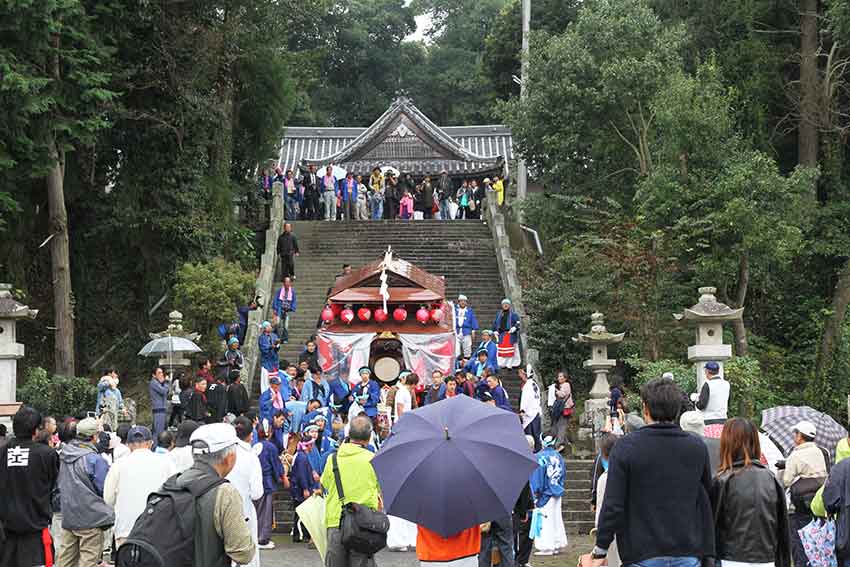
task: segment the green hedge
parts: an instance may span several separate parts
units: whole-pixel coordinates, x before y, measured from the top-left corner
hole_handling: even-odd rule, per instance
[[[82,417],[89,411],[94,411],[96,402],[96,386],[90,383],[89,379],[82,377],[49,376],[46,370],[40,367],[32,367],[26,370],[24,384],[18,388],[17,396],[24,404],[34,407],[45,415],[52,415],[57,417],[70,416]]]

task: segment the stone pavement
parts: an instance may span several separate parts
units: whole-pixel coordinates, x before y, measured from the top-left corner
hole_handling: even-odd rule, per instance
[[[293,545],[286,536],[274,536],[274,540],[277,546],[274,550],[261,551],[261,567],[322,567],[320,557],[316,549],[310,549],[303,545]],[[531,563],[534,567],[575,567],[579,555],[590,551],[592,547],[592,540],[586,536],[570,536],[570,545],[567,553],[549,557],[538,557],[532,556]],[[397,553],[385,551],[377,556],[376,561],[377,567],[417,567],[419,563],[414,553]]]

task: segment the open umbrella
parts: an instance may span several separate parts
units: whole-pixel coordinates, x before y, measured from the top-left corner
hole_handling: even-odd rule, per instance
[[[192,341],[182,337],[166,336],[151,340],[139,351],[138,355],[148,357],[154,357],[165,354],[170,354],[176,352],[200,352],[202,349]]]
[[[392,436],[385,442],[372,462],[380,483],[387,513],[421,525],[443,536],[448,537],[474,525],[509,516],[521,492],[537,464],[529,448],[517,415],[465,396],[456,396],[404,414],[394,427]],[[457,490],[458,482],[462,484],[464,490]]]
[[[333,177],[337,180],[344,179],[347,173],[345,169],[337,165],[332,164],[328,164],[328,166],[332,167],[332,173]],[[327,166],[323,166],[318,172],[322,175],[324,175],[326,170]]]
[[[782,450],[787,456],[794,447],[794,436],[793,427],[802,420],[808,421],[815,425],[817,433],[814,443],[832,453],[834,453],[837,443],[848,435],[846,429],[838,423],[830,416],[807,406],[779,406],[763,410],[761,427]]]
[[[390,166],[384,166],[380,168],[382,175],[386,176],[387,172],[392,172],[396,177],[400,177],[400,173],[398,169],[394,167]]]

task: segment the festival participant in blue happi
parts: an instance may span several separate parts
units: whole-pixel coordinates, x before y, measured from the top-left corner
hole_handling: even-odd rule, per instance
[[[492,396],[496,406],[506,410],[507,411],[513,411],[513,410],[508,400],[507,394],[505,390],[501,385],[498,376],[494,375],[491,375],[486,378],[487,390]]]
[[[537,455],[538,467],[530,477],[530,484],[537,511],[535,513],[541,514],[541,527],[539,535],[534,540],[536,550],[535,555],[552,555],[567,547],[567,539],[561,511],[561,500],[564,493],[565,478],[566,472],[564,459],[554,448],[556,441],[553,436],[547,435],[543,440],[543,448]]]
[[[264,420],[271,422],[273,416],[276,411],[285,409],[285,396],[280,378],[276,375],[272,375],[269,380],[269,388],[260,395],[259,402],[259,416],[261,421]]]
[[[337,413],[343,416],[347,416],[352,400],[350,385],[346,381],[338,375],[328,375],[327,380],[330,390],[330,395],[329,406]]]
[[[310,438],[314,439],[313,448],[309,455],[311,465],[316,472],[321,475],[324,469],[327,457],[331,453],[337,448],[336,443],[324,432],[325,424],[325,420],[323,416],[319,415],[313,419],[311,423],[305,430],[305,438]]]
[[[520,321],[518,314],[512,308],[511,300],[506,298],[502,300],[501,308],[494,321],[492,329],[498,339],[497,352],[497,360],[499,368],[514,368],[519,366],[521,361],[519,349],[517,344],[518,340]]]
[[[480,328],[472,308],[468,306],[468,299],[466,295],[461,294],[453,308],[453,319],[457,338],[456,353],[458,357],[468,358],[471,356],[474,337],[475,332]]]
[[[485,377],[485,370],[489,370],[492,374],[497,372],[497,368],[491,365],[489,358],[489,352],[485,349],[481,349],[476,352],[476,357],[468,362],[464,369],[467,372],[472,373],[475,377],[480,378]]]
[[[286,448],[285,435],[286,410],[275,410],[270,425],[270,431],[269,440],[276,448],[279,454],[284,452]]]
[[[314,368],[310,373],[310,378],[305,383],[301,393],[301,400],[307,400],[316,399],[320,401],[321,408],[330,406],[331,396],[331,386],[328,381],[324,379],[320,368]]]
[[[288,487],[289,481],[285,473],[277,448],[269,439],[271,432],[271,425],[269,420],[263,420],[260,425],[259,434],[259,446],[258,455],[262,469],[264,494],[256,504],[258,519],[258,548],[263,549],[272,549],[276,546],[271,539],[273,519],[273,494],[278,489],[278,485],[282,484],[284,489]]]
[[[311,425],[316,425],[321,418],[320,434],[328,438],[332,438],[332,413],[329,407],[317,407],[317,400],[311,400],[308,404],[311,409],[305,414],[302,420],[302,430]]]
[[[294,509],[311,496],[314,492],[320,488],[319,481],[320,476],[311,464],[310,455],[314,449],[315,441],[315,433],[319,429],[315,426],[308,426],[305,430],[305,437],[298,445],[296,454],[289,474],[290,486],[290,494],[292,498]],[[292,535],[294,543],[310,541],[310,536],[295,510]]]
[[[371,370],[366,366],[359,369],[359,373],[361,380],[352,390],[352,395],[357,403],[361,406],[368,417],[374,422],[377,416],[377,406],[380,399],[380,387],[377,382],[371,379]]]
[[[276,293],[272,305],[273,321],[277,329],[278,334],[285,345],[288,341],[289,336],[288,333],[290,313],[295,313],[297,306],[297,298],[295,290],[291,283],[291,277],[284,277],[282,286]]]
[[[498,367],[498,362],[497,358],[498,352],[498,348],[496,343],[493,339],[493,334],[491,330],[486,329],[482,331],[482,340],[479,344],[476,350],[476,354],[482,350],[486,350],[488,354],[487,365],[492,368],[494,373]]]
[[[268,388],[268,383],[269,375],[279,371],[279,350],[281,342],[279,338],[272,330],[272,324],[268,321],[262,323],[262,331],[258,338],[258,345],[261,355],[261,392],[265,392]]]

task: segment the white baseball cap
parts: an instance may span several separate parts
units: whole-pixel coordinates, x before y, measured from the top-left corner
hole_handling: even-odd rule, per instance
[[[458,297],[458,301],[468,301],[468,299],[466,295],[462,294],[461,293]]]
[[[798,423],[793,427],[793,431],[798,432],[807,437],[812,438],[816,437],[816,426],[808,421],[805,420]]]
[[[220,451],[238,443],[235,427],[225,423],[214,423],[201,426],[194,431],[190,438],[190,443],[193,448],[193,454],[199,454],[214,453]]]

